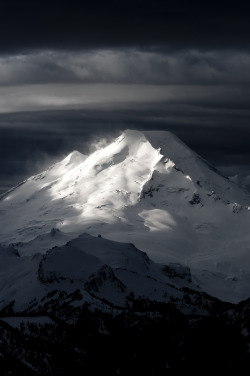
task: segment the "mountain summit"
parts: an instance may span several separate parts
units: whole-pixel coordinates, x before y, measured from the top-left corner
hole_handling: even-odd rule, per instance
[[[159,263],[173,262],[188,265],[198,284],[206,291],[225,300],[237,301],[249,296],[248,285],[250,278],[250,237],[249,233],[250,215],[250,199],[238,186],[222,175],[212,166],[169,132],[157,131],[140,132],[133,130],[126,130],[116,140],[87,156],[75,151],[62,160],[41,173],[31,177],[9,191],[0,198],[0,224],[1,228],[0,243],[7,245],[13,242],[23,255],[37,252],[45,253],[51,245],[61,245],[85,232],[95,236],[99,234],[103,237],[112,240],[133,243],[138,248],[147,252],[151,259]],[[56,229],[53,238],[46,235],[51,233],[51,229]],[[211,274],[216,282],[211,284]]]

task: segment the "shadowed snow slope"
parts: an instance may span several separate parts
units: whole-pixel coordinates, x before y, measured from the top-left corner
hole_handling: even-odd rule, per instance
[[[145,296],[149,299],[167,303],[173,298],[181,302],[185,293],[182,287],[189,287],[195,295],[200,289],[192,282],[189,269],[176,264],[162,265],[154,263],[147,255],[136,248],[133,244],[121,243],[89,235],[85,233],[59,247],[55,246],[43,255],[39,254],[22,256],[11,246],[7,247],[0,247],[0,309],[15,301],[15,310],[25,310],[29,306],[42,300],[45,295],[56,290],[65,291],[69,293],[79,290],[83,296],[85,301],[94,304],[99,304],[100,299],[105,299],[112,304],[117,304],[125,307],[127,296],[132,292],[134,297]]]
[[[234,301],[249,297],[250,265],[250,237],[249,233],[250,217],[250,199],[235,183],[226,178],[172,134],[168,132],[142,132],[127,130],[113,142],[88,156],[75,151],[63,160],[40,174],[32,177],[12,189],[0,198],[0,223],[1,229],[0,242],[5,244],[16,243],[21,255],[31,255],[37,252],[45,253],[50,245],[60,245],[84,232],[94,235],[100,234],[106,238],[118,241],[131,242],[144,251],[157,263],[178,262],[189,266],[199,285],[208,292],[223,299]],[[52,228],[56,228],[58,233],[52,237],[50,233]]]

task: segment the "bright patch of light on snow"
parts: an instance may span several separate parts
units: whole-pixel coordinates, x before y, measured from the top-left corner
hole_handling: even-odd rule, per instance
[[[140,213],[139,214],[140,217],[144,219],[144,223],[146,227],[147,227],[152,231],[173,230],[173,228],[176,224],[176,223],[170,213],[165,210],[159,209],[153,209],[151,210],[144,210]]]
[[[186,175],[186,179],[190,180],[191,182],[192,180],[189,175]]]
[[[72,217],[72,221],[68,218],[69,222],[89,220],[91,223],[94,219],[112,223],[120,216],[122,210],[126,207],[137,204],[144,185],[151,177],[154,167],[162,158],[160,151],[153,148],[141,132],[133,131],[126,131],[112,143],[100,149],[99,148],[83,161],[80,160],[80,164],[75,163],[77,155],[73,153],[64,160],[60,168],[67,169],[60,179],[53,185],[49,191],[53,200],[62,200],[65,202],[72,202],[71,206],[72,210],[77,208],[78,219]],[[69,160],[73,168],[68,168]]]

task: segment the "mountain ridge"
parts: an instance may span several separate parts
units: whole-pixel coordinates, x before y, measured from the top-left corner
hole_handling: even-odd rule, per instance
[[[0,203],[0,225],[2,229],[0,243],[7,244],[13,243],[22,255],[32,255],[33,249],[43,254],[52,246],[60,246],[85,232],[95,236],[99,234],[110,240],[134,243],[136,247],[146,252],[155,262],[164,263],[175,262],[189,266],[199,285],[211,294],[223,299],[236,301],[248,297],[247,286],[250,274],[248,258],[250,237],[248,233],[250,210],[249,197],[232,182],[220,174],[207,162],[188,147],[174,135],[169,132],[126,130],[118,138],[87,156],[75,150],[62,160],[39,174],[32,176],[2,196]],[[54,237],[47,236],[53,228],[60,232]],[[209,280],[214,274],[214,284]]]

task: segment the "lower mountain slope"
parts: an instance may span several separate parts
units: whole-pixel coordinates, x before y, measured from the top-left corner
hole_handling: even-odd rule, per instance
[[[192,280],[190,269],[179,264],[171,263],[164,265],[155,263],[143,252],[139,250],[132,244],[121,243],[89,235],[85,233],[61,246],[55,246],[44,254],[36,253],[32,255],[26,255],[20,256],[19,252],[12,246],[0,248],[0,258],[1,262],[0,273],[0,309],[4,309],[10,305],[15,311],[26,310],[30,307],[41,306],[41,302],[54,291],[63,291],[67,294],[72,294],[77,290],[82,296],[81,303],[85,302],[94,305],[107,304],[125,309],[131,296],[135,299],[142,298],[164,303],[178,302],[180,310],[186,313],[198,312],[206,314],[217,300],[203,293],[199,287]],[[196,300],[204,301],[204,305],[196,306]],[[186,303],[185,296],[189,296]]]
[[[104,373],[111,375],[135,375],[139,373],[146,375],[163,375],[169,372],[198,372],[206,366],[207,371],[239,372],[250,371],[249,337],[249,300],[237,305],[223,302],[203,292],[194,282],[189,268],[176,264],[161,265],[154,262],[144,253],[140,251],[132,244],[119,243],[84,233],[63,245],[54,247],[43,254],[21,255],[12,246],[0,248],[0,282],[1,303],[0,312],[0,367],[2,374],[16,376],[23,372],[27,375],[44,376],[90,375]]]

